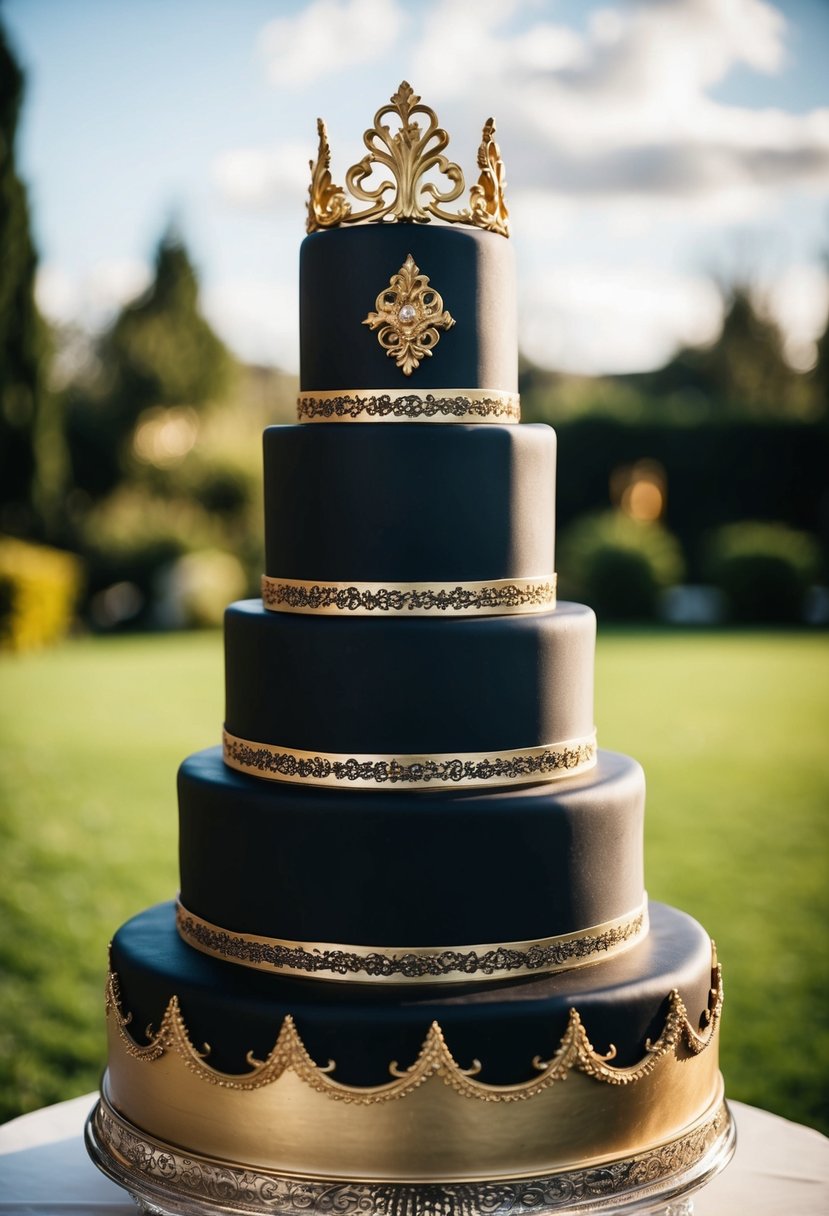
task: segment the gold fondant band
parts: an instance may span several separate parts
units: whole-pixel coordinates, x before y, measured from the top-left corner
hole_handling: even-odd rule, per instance
[[[204,953],[252,968],[330,981],[404,983],[468,983],[569,970],[617,955],[642,940],[647,931],[646,903],[625,916],[576,932],[527,941],[472,946],[382,947],[297,941],[229,931],[192,914],[179,902],[177,906],[177,929],[184,942]]]
[[[595,731],[591,736],[524,749],[512,749],[499,752],[420,755],[355,755],[307,751],[242,739],[223,731],[223,752],[225,764],[239,771],[266,779],[318,786],[359,789],[402,787],[406,789],[453,788],[481,788],[545,782],[573,776],[593,768],[598,758]]]
[[[554,608],[556,601],[556,576],[467,582],[399,583],[315,581],[272,577],[262,575],[262,603],[270,611],[325,615],[370,616],[392,615],[457,617],[466,616],[534,614]]]
[[[334,391],[310,391],[299,394],[297,405],[297,415],[300,422],[366,423],[385,422],[467,423],[485,422],[516,423],[520,422],[520,398],[517,393],[488,389],[450,389],[415,392],[389,388],[373,389],[345,389]]]
[[[129,1034],[130,1015],[121,1008],[116,977],[111,974],[107,992],[109,1066],[103,1088],[106,1100],[126,1119],[159,1139],[223,1161],[321,1178],[433,1181],[538,1176],[547,1172],[607,1164],[689,1135],[715,1115],[723,1097],[716,1050],[722,993],[719,969],[714,967],[709,1009],[688,1011],[677,991],[667,992],[665,1020],[657,1038],[646,1042],[640,1060],[628,1066],[614,1066],[611,1053],[596,1052],[577,1010],[573,1009],[557,1049],[540,1059],[526,1043],[528,1080],[500,1085],[479,1080],[487,1061],[456,1060],[440,1026],[433,1021],[417,1058],[391,1062],[388,1082],[363,1087],[336,1080],[339,1061],[314,1061],[290,1015],[274,1028],[275,1044],[265,1060],[248,1055],[249,1070],[237,1075],[219,1071],[194,1047],[177,998],[172,996],[157,1031],[141,1046]]]

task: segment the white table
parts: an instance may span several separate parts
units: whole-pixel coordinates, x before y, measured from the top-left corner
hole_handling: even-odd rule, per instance
[[[89,1094],[21,1117],[0,1127],[0,1215],[5,1216],[136,1216],[136,1209],[124,1191],[100,1174],[87,1157],[83,1142],[83,1124],[98,1095]],[[730,1104],[737,1123],[738,1141],[735,1157],[722,1175],[695,1197],[695,1216],[826,1216],[829,1211],[829,1140],[816,1131],[736,1102]]]

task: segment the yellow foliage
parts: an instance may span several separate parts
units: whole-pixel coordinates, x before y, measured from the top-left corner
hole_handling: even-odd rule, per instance
[[[49,644],[64,636],[71,626],[82,580],[82,566],[78,558],[70,553],[0,535],[0,649],[21,651],[35,649]]]

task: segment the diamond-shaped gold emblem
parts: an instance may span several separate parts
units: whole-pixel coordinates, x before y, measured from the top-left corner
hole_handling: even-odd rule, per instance
[[[371,311],[362,323],[377,331],[378,340],[388,356],[393,358],[405,376],[410,376],[424,358],[429,357],[440,339],[439,330],[447,330],[455,324],[454,318],[444,309],[442,297],[429,283],[428,276],[421,274],[410,253],[400,270],[390,278],[389,285],[378,294],[375,303],[376,311]]]

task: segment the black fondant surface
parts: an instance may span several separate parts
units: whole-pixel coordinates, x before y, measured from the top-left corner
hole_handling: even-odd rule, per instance
[[[531,616],[464,618],[455,620],[367,618],[342,619],[267,612],[258,599],[231,604],[225,615],[226,692],[226,728],[231,734],[249,740],[305,750],[360,754],[476,753],[539,746],[590,734],[593,728],[594,613],[583,605],[563,603],[554,611]]]
[[[124,1011],[133,1015],[130,1030],[140,1038],[148,1023],[157,1029],[170,996],[176,994],[194,1046],[210,1043],[210,1063],[217,1069],[239,1073],[248,1071],[246,1052],[262,1060],[273,1046],[284,1015],[291,1014],[313,1059],[319,1063],[336,1060],[335,1079],[352,1084],[378,1084],[389,1079],[388,1064],[394,1059],[404,1066],[414,1061],[432,1020],[439,1021],[457,1063],[467,1068],[475,1057],[483,1063],[480,1079],[493,1083],[519,1082],[535,1075],[531,1061],[536,1054],[549,1060],[563,1034],[571,1007],[578,1010],[595,1050],[605,1051],[615,1043],[619,1066],[634,1063],[645,1054],[645,1039],[662,1031],[670,990],[677,988],[695,1025],[707,1006],[711,963],[711,942],[703,929],[687,915],[663,905],[651,905],[651,931],[645,941],[618,958],[559,975],[489,985],[403,988],[290,979],[258,972],[205,956],[185,945],[176,933],[173,903],[146,910],[121,928],[112,942],[111,961],[120,981]]]
[[[316,233],[303,240],[300,257],[300,391],[349,389],[393,388],[416,393],[425,389],[486,388],[515,393],[517,385],[517,352],[514,260],[509,241],[495,234],[426,224],[371,224]],[[377,333],[362,323],[410,253],[456,323],[442,334],[433,351],[408,378],[379,344]]]
[[[550,575],[554,569],[555,433],[544,425],[475,425],[469,426],[368,424],[359,426],[310,425],[271,427],[264,432],[266,573],[275,577],[343,581],[375,581],[476,580]]]
[[[500,944],[578,931],[633,911],[642,900],[642,825],[644,809],[644,778],[639,764],[624,755],[602,752],[595,772],[561,783],[468,794],[302,789],[239,774],[223,765],[218,747],[187,758],[179,772],[181,899],[187,910],[228,930],[300,941],[403,946]]]

